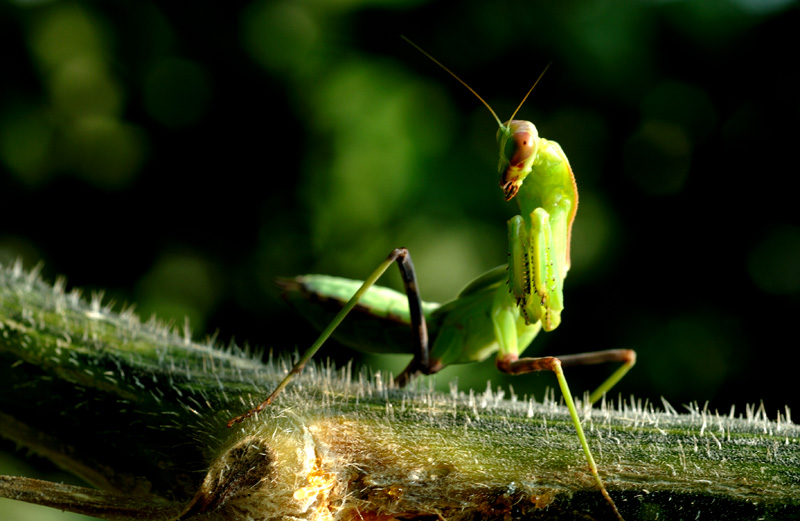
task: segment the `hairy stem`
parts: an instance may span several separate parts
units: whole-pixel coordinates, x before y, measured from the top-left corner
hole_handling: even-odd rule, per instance
[[[199,343],[155,323],[142,324],[132,312],[113,312],[95,298],[88,302],[17,267],[0,269],[0,435],[48,458],[97,488],[89,489],[8,476],[0,478],[0,495],[110,519],[446,519],[614,519],[613,512],[597,490],[565,408],[552,399],[539,403],[490,389],[480,393],[435,393],[425,389],[396,390],[381,376],[352,378],[349,372],[311,364],[270,407],[230,430],[225,422],[259,403],[285,375],[290,361],[267,363],[234,347],[222,348]],[[783,519],[800,517],[800,429],[785,415],[769,421],[762,409],[749,408],[739,418],[696,408],[680,415],[667,405],[664,412],[633,401],[610,406],[582,407],[582,422],[603,480],[625,519]]]

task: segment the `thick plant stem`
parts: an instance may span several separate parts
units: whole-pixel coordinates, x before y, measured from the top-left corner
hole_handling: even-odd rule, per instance
[[[58,284],[54,287],[18,267],[0,269],[0,435],[45,456],[97,488],[91,490],[11,476],[0,478],[0,496],[86,513],[105,519],[459,519],[616,519],[598,489],[565,408],[554,401],[535,402],[488,389],[481,393],[435,393],[424,389],[396,390],[379,376],[352,378],[351,374],[311,363],[273,404],[233,429],[225,428],[227,420],[259,403],[292,366],[287,360],[266,364],[234,347],[222,349],[198,343],[154,323],[143,324],[130,312],[117,313],[103,307],[97,297],[88,303]],[[577,403],[580,419],[603,481],[625,519],[788,519],[800,517],[800,430],[785,413],[770,421],[762,409],[749,408],[738,418],[694,407],[685,415],[632,401],[593,408]]]

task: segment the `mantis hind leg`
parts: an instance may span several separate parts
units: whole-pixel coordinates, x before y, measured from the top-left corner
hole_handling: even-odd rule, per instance
[[[304,354],[270,395],[261,403],[243,414],[232,419],[226,425],[230,429],[235,423],[239,423],[267,407],[289,383],[294,376],[302,371],[305,366],[321,347],[346,316],[356,305],[364,294],[383,274],[393,262],[397,262],[406,291],[409,303],[409,307],[414,346],[414,360],[401,374],[405,380],[430,367],[427,326],[423,312],[421,300],[417,285],[416,273],[409,253],[406,248],[398,248],[393,250],[371,275],[364,282],[312,345]]]

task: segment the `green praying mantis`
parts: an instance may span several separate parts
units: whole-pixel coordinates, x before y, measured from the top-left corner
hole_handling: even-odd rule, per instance
[[[473,281],[451,301],[442,305],[422,301],[411,256],[405,248],[395,249],[364,282],[319,275],[308,275],[280,281],[288,300],[323,332],[264,402],[228,422],[228,428],[261,411],[270,404],[334,332],[339,341],[360,351],[386,353],[413,353],[413,359],[395,380],[401,386],[420,373],[432,375],[448,365],[482,361],[497,352],[496,365],[503,373],[522,374],[538,371],[551,371],[555,374],[594,480],[617,516],[622,518],[600,478],[563,371],[563,367],[614,362],[622,363],[620,367],[589,396],[590,402],[595,403],[635,365],[636,355],[632,350],[618,349],[556,357],[519,357],[541,330],[551,331],[559,326],[564,305],[563,283],[570,266],[570,238],[578,204],[577,186],[568,159],[558,143],[539,137],[537,129],[531,122],[513,119],[547,69],[541,74],[507,122],[503,123],[488,103],[455,74],[415,44],[403,38],[461,83],[487,107],[498,123],[500,185],[506,201],[516,199],[521,213],[508,220],[509,263],[493,269]],[[395,261],[400,270],[406,294],[374,285]],[[332,320],[326,307],[326,303],[339,310]],[[343,324],[343,319],[352,311],[354,316]],[[412,330],[412,342],[408,341],[408,329]]]

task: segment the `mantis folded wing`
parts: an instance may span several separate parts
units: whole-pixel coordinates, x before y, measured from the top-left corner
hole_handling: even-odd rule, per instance
[[[483,274],[463,289],[455,299],[443,304],[421,301],[421,308],[428,335],[428,364],[422,363],[415,357],[396,380],[400,386],[419,373],[434,374],[448,365],[480,362],[498,352],[502,358],[508,353],[501,348],[495,325],[497,315],[512,317],[511,333],[500,332],[506,344],[515,342],[520,353],[530,344],[541,329],[541,323],[526,324],[524,318],[514,312],[516,306],[505,289],[507,266],[502,265]],[[412,322],[406,295],[389,288],[372,285],[361,297],[348,316],[331,334],[333,339],[358,351],[381,354],[410,353],[409,327]],[[320,331],[329,325],[364,282],[325,275],[304,275],[277,280],[286,301]],[[562,366],[595,364],[625,360],[628,350],[609,350],[561,357]],[[620,379],[612,375],[601,387],[606,390]],[[592,393],[589,400],[596,401],[602,397],[602,391]],[[513,374],[521,374],[546,368],[507,372]],[[504,310],[496,306],[498,300],[509,306]]]

